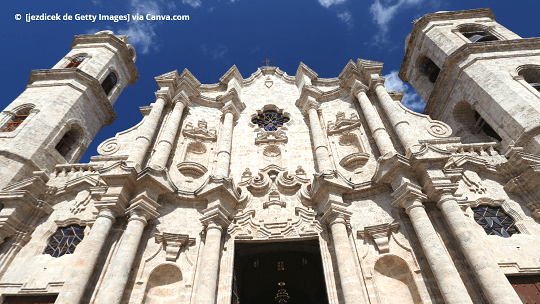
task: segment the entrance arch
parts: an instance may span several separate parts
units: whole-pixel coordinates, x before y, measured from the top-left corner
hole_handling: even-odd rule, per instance
[[[313,240],[270,242],[253,242],[245,243],[239,242],[235,244],[234,274],[235,282],[233,286],[233,295],[232,304],[239,299],[241,304],[276,304],[275,296],[280,288],[277,283],[285,282],[284,288],[290,297],[288,304],[328,304],[328,299],[324,277],[319,241],[315,239]]]

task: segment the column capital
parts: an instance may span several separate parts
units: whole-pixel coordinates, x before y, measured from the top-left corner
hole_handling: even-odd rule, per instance
[[[427,193],[427,195],[431,200],[436,202],[440,201],[444,197],[453,197],[453,195],[457,190],[460,184],[456,183],[452,183],[449,178],[444,177],[439,179],[433,178],[428,180],[428,181],[424,187]]]
[[[189,99],[189,95],[184,91],[186,90],[180,90],[180,92],[173,97],[175,98],[172,98],[172,103],[176,105],[177,104],[181,104],[185,107],[186,107],[191,104],[190,100]]]
[[[362,92],[366,94],[369,89],[369,87],[365,85],[361,82],[359,80],[355,80],[353,84],[351,86],[351,93],[356,97],[358,97],[358,94]]]
[[[215,205],[215,206],[208,208],[203,211],[203,216],[200,220],[206,228],[207,230],[215,228],[216,229],[220,229],[225,228],[229,226],[231,222],[231,218],[230,214],[226,209],[219,205]]]
[[[380,84],[384,89],[385,78],[381,76],[376,76],[378,77],[373,77],[370,79],[369,88],[373,90],[375,90]]]
[[[347,225],[350,218],[352,214],[353,213],[349,211],[344,207],[335,205],[330,207],[326,210],[321,218],[321,222],[328,224],[329,228],[330,227],[335,224],[341,223]]]
[[[155,92],[156,100],[157,101],[158,99],[162,99],[165,101],[165,105],[166,104],[172,101],[171,91],[167,89],[165,90],[159,90]]]
[[[241,111],[231,103],[228,103],[222,107],[220,111],[224,114],[222,116],[224,117],[227,113],[231,113],[233,115],[233,119],[235,122],[238,118],[239,119]]]
[[[106,218],[113,222],[113,224],[116,220],[116,217],[121,213],[119,213],[112,208],[107,206],[102,206],[104,207],[98,208],[99,212],[97,216],[97,218],[102,217]]]
[[[303,106],[301,110],[302,114],[307,115],[309,115],[309,110],[313,108],[314,109],[318,112],[320,111],[320,105],[318,101],[313,97],[309,96]]]
[[[422,192],[422,188],[420,186],[413,184],[409,182],[405,182],[397,189],[391,194],[396,200],[391,204],[395,207],[399,207],[404,208],[408,214],[409,210],[415,207],[423,206],[423,202],[427,201],[427,196]]]
[[[159,205],[148,197],[143,195],[136,197],[136,199],[131,203],[129,208],[124,213],[129,216],[129,221],[134,220],[139,220],[146,224],[146,221],[155,218],[159,216],[159,214],[156,210]]]

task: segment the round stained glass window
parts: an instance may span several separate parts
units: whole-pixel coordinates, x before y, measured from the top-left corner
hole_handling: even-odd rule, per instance
[[[518,233],[520,232],[516,229],[514,220],[507,214],[503,211],[501,207],[483,206],[473,207],[474,217],[475,221],[484,228],[485,232],[489,235],[495,235],[503,237],[509,237],[514,234]]]
[[[282,115],[276,111],[272,110],[268,110],[259,115],[251,120],[252,123],[257,125],[267,131],[275,131],[285,123],[289,122],[289,118]]]

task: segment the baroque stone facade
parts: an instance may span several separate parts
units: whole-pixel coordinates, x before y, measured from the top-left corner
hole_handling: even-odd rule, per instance
[[[245,79],[234,65],[214,84],[202,84],[187,70],[157,76],[156,101],[141,109],[143,121],[103,142],[89,164],[77,162],[97,132],[117,117],[112,106],[124,87],[136,81],[135,51],[126,38],[108,31],[74,37],[72,51],[50,70],[32,71],[27,88],[0,116],[0,204],[0,299],[13,301],[24,296],[42,296],[55,303],[201,303],[206,304],[267,303],[257,300],[269,291],[268,303],[279,303],[273,298],[288,291],[289,303],[388,303],[519,303],[524,290],[515,291],[510,281],[534,279],[533,274],[540,274],[540,83],[540,38],[523,39],[498,24],[489,9],[432,13],[417,20],[407,40],[400,78],[411,83],[426,103],[425,115],[410,111],[400,103],[403,93],[385,89],[381,62],[365,60],[349,61],[338,77],[325,79],[301,62],[294,77],[273,66],[261,67]],[[271,279],[278,270],[288,281],[280,287]],[[245,290],[252,280],[261,288],[260,292]],[[296,256],[299,264],[291,266],[303,278],[287,272]],[[248,275],[258,267],[262,272],[255,276]]]

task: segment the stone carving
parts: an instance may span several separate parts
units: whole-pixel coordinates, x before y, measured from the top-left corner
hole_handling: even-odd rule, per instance
[[[387,253],[390,251],[389,244],[389,238],[393,232],[397,232],[399,228],[399,223],[384,223],[377,225],[364,227],[364,230],[359,230],[358,235],[363,238],[368,238],[366,237],[371,236],[374,240],[380,253]]]
[[[265,85],[268,89],[269,88],[273,85],[273,82],[271,78],[269,77],[271,76],[267,76],[265,81]]]
[[[285,133],[281,128],[280,130],[272,131],[267,131],[259,132],[255,140],[255,144],[259,145],[262,144],[282,143],[286,143],[288,142],[288,138]]]
[[[179,252],[181,247],[185,244],[185,245],[190,246],[195,243],[195,238],[190,238],[189,235],[164,232],[160,232],[162,233],[155,234],[155,240],[157,244],[162,243],[164,248],[166,252],[166,261],[176,261]]]
[[[363,166],[369,159],[370,155],[367,153],[361,151],[361,145],[359,140],[356,134],[352,133],[346,133],[340,137],[339,142],[339,146],[340,154],[346,155],[340,159],[340,165],[346,168],[355,169]]]
[[[86,206],[87,206],[91,199],[90,191],[86,190],[83,190],[78,193],[75,198],[75,202],[73,206],[73,207],[70,208],[70,211],[74,214],[76,214],[85,210],[86,210]]]
[[[469,190],[477,194],[482,194],[486,193],[487,189],[483,186],[480,178],[477,173],[471,171],[465,170],[462,175],[462,178],[465,183],[469,188]]]
[[[322,232],[322,227],[316,217],[316,212],[302,207],[296,207],[295,212],[296,218],[281,222],[275,223],[266,223],[262,220],[255,220],[255,210],[251,210],[234,217],[234,222],[229,228],[229,233],[236,239],[263,239],[292,238],[297,238],[309,236],[315,236]]]
[[[246,168],[242,174],[241,181],[244,181],[250,179],[252,177],[252,173],[249,168]]]
[[[201,141],[195,141],[188,144],[185,154],[184,161],[177,164],[177,169],[183,174],[187,176],[195,177],[199,177],[203,175],[208,171],[206,167],[202,164],[206,161],[205,156],[207,151],[206,147]]]
[[[338,112],[336,115],[336,123],[329,121],[328,124],[327,130],[328,135],[332,135],[343,132],[353,130],[351,129],[357,128],[361,126],[361,122],[356,113],[352,113],[350,119],[345,118],[345,112]]]
[[[279,147],[274,145],[270,145],[266,147],[265,147],[263,151],[263,155],[270,157],[276,157],[281,155],[281,151]]]
[[[216,130],[212,129],[207,129],[207,124],[205,120],[199,120],[198,122],[198,126],[194,128],[190,121],[185,127],[182,133],[186,136],[189,137],[196,139],[202,140],[206,140],[215,141],[217,140]]]
[[[120,147],[118,143],[117,138],[110,138],[101,143],[98,147],[97,150],[100,155],[111,155],[115,153],[119,150]]]
[[[450,127],[446,124],[438,121],[431,121],[427,129],[428,133],[433,136],[439,138],[445,137],[449,137],[452,133],[452,131]]]

